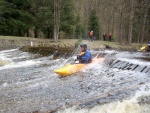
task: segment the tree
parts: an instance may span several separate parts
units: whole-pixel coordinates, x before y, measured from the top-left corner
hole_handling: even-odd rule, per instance
[[[32,24],[27,24],[30,23],[28,22],[33,20],[33,18],[30,12],[29,11],[31,7],[31,3],[30,0],[21,0],[23,1],[17,0],[1,0],[0,7],[1,11],[2,11],[0,15],[1,16],[0,20],[1,34],[6,35],[14,35],[23,36],[24,34],[31,25]]]
[[[60,20],[61,24],[61,31],[65,32],[66,34],[67,39],[68,37],[69,36],[70,36],[74,33],[75,29],[75,25],[74,27],[75,23],[75,18],[73,10],[73,4],[72,0],[65,0],[62,5],[61,18],[61,22]]]
[[[80,38],[83,32],[83,27],[82,27],[79,15],[78,15],[76,20],[76,24],[75,35],[77,38]]]
[[[54,28],[54,1],[52,0],[42,0],[43,4],[43,6],[41,8],[40,14],[41,12],[40,16],[42,19],[43,20],[42,23],[41,28],[42,26],[41,30],[44,34],[46,38],[52,39],[54,37],[53,34],[54,30],[53,32]]]
[[[121,44],[127,44],[131,45],[133,41],[134,42],[139,42],[143,43],[149,41],[150,25],[149,27],[150,19],[150,4],[149,0],[0,0],[0,35],[12,35],[23,36],[27,35],[29,38],[29,32],[34,30],[34,34],[35,38],[44,37],[52,39],[53,38],[56,42],[59,37],[59,33],[62,32],[66,33],[66,38],[74,37],[79,38],[83,34],[86,38],[88,31],[94,31],[94,35],[99,38],[101,32],[109,33],[113,33],[113,39]]]
[[[61,8],[60,10],[61,4],[61,0],[54,0],[54,40],[57,41],[59,36],[60,24],[60,12]]]
[[[145,2],[144,7],[145,5],[144,13],[144,17],[143,21],[142,30],[141,42],[143,45],[145,32],[146,21],[148,13],[150,3],[149,5],[148,2],[149,4],[149,0],[145,0]]]
[[[99,30],[100,32],[99,28],[98,17],[96,15],[96,11],[94,10],[92,10],[89,17],[88,28],[89,31],[94,31],[94,35],[98,40],[99,38]]]
[[[128,39],[128,43],[130,46],[132,42],[132,38],[133,32],[132,34],[133,30],[133,26],[134,12],[135,0],[130,0],[131,4],[130,2],[131,11],[130,9],[130,13],[129,26],[129,30]]]
[[[43,5],[43,0],[31,0],[32,2],[32,7],[31,11],[33,16],[35,19],[34,24],[33,22],[34,26],[33,24],[34,30],[34,38],[39,38],[40,32],[43,26],[44,19],[43,14],[43,7],[44,3]]]

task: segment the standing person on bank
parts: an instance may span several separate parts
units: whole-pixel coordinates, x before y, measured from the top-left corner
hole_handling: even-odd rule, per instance
[[[90,34],[90,40],[93,41],[93,37],[94,33],[93,31],[90,31],[89,36]]]
[[[103,39],[105,42],[106,38],[106,33],[103,33]]]
[[[112,41],[112,33],[110,33],[109,36],[109,41]]]

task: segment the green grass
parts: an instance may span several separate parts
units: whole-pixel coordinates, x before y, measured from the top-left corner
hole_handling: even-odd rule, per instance
[[[110,47],[111,49],[122,50],[128,50],[126,51],[130,50],[128,51],[133,51],[137,50],[144,45],[146,44],[140,45],[142,44],[133,43],[129,46],[130,45],[121,45],[116,42],[102,41],[93,41],[95,42],[90,42],[91,45],[95,46],[102,45],[106,45]]]
[[[37,38],[25,37],[13,36],[0,36],[0,39],[6,39],[19,40],[51,40],[49,39]]]
[[[30,39],[27,37],[23,37],[11,36],[0,36],[0,38],[7,39]]]
[[[131,46],[127,45],[121,45],[115,42],[103,41],[94,41],[92,42],[87,40],[77,39],[61,39],[57,42],[60,44],[68,44],[73,46],[76,45],[76,46],[80,44],[81,43],[88,42],[88,44],[94,48],[98,48],[102,45],[106,45],[113,49],[120,50],[127,50],[131,51],[133,50],[137,50],[141,47],[147,44],[140,45],[142,44],[132,43]],[[50,39],[46,39],[36,38],[38,39],[26,37],[9,36],[0,36],[0,39],[16,40],[41,40],[43,41],[48,40],[47,42],[48,44],[50,40],[51,41]]]

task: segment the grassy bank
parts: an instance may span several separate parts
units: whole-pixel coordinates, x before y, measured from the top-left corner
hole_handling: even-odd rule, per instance
[[[106,47],[110,49],[120,50],[131,51],[135,51],[139,49],[142,45],[140,44],[133,43],[131,46],[127,45],[121,45],[115,42],[103,41],[91,41],[87,40],[75,39],[61,39],[57,42],[53,42],[55,41],[51,39],[39,39],[24,37],[7,36],[0,36],[0,39],[10,40],[25,41],[33,41],[37,42],[39,41],[43,42],[41,44],[43,45],[37,45],[40,46],[45,47],[46,43],[49,46],[60,48],[71,48],[69,47],[73,48],[81,43],[85,43],[88,44],[89,48],[94,49],[105,49]]]
[[[127,51],[135,51],[139,49],[142,45],[140,44],[134,43],[133,42],[131,46],[127,45],[121,45],[115,42],[103,41],[100,41],[96,42],[90,42],[92,46],[93,44],[93,46],[96,45],[98,46],[99,44],[102,45],[106,45],[106,48],[118,50]]]

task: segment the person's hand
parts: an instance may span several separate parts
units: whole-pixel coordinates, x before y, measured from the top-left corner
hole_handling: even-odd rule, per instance
[[[73,57],[75,62],[76,60],[77,62],[78,57],[76,56]]]
[[[82,52],[81,51],[80,56],[82,56],[86,53],[84,52]]]

